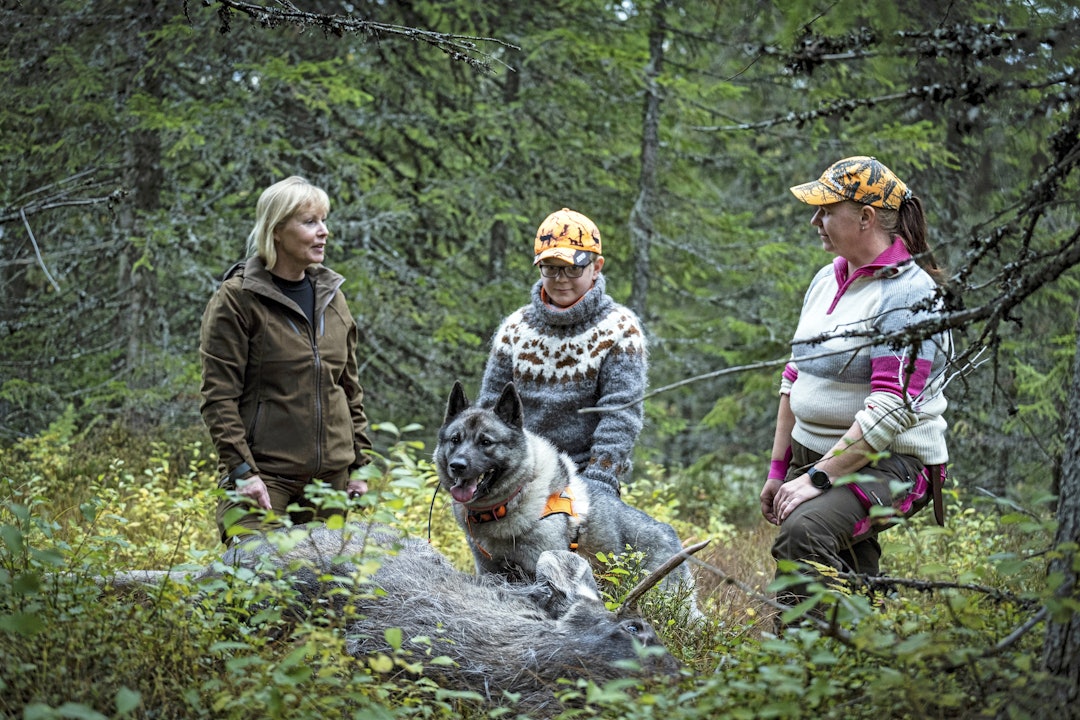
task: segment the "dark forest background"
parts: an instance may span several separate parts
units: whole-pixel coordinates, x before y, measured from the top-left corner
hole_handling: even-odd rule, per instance
[[[421,423],[430,439],[454,379],[476,391],[491,332],[503,316],[528,299],[532,235],[545,214],[567,205],[593,217],[604,234],[610,292],[641,314],[650,338],[652,388],[720,373],[651,397],[639,456],[671,468],[759,461],[768,453],[779,366],[726,373],[741,366],[783,360],[806,283],[829,258],[819,247],[806,210],[787,191],[844,155],[873,154],[892,167],[926,201],[937,258],[954,274],[959,302],[988,312],[956,323],[959,344],[986,350],[951,388],[955,475],[1000,494],[1025,482],[1048,488],[1058,467],[1076,312],[1076,273],[1052,264],[1077,227],[1074,160],[1059,144],[1075,141],[1076,9],[1072,4],[909,2],[903,10],[844,2],[546,3],[489,2],[307,3],[290,20],[277,4],[142,2],[5,3],[0,208],[0,439],[9,442],[37,433],[70,407],[81,423],[197,424],[199,317],[223,270],[241,256],[259,191],[284,176],[301,173],[332,197],[330,264],[349,278],[346,292],[363,334],[359,357],[372,420]]]
[[[609,293],[641,315],[650,342],[650,393],[635,462],[638,481],[673,487],[681,519],[711,530],[717,519],[739,528],[759,523],[756,496],[767,467],[779,376],[804,290],[816,269],[832,259],[820,247],[807,209],[787,191],[841,157],[869,153],[890,166],[925,202],[933,250],[949,276],[947,318],[958,347],[949,388],[953,501],[1044,519],[1054,537],[1049,590],[1059,598],[1048,642],[1061,651],[1055,670],[1080,679],[1076,614],[1074,551],[1080,536],[1080,366],[1075,367],[1080,279],[1080,44],[1080,9],[1071,1],[861,3],[848,0],[649,2],[472,0],[382,2],[195,0],[1,1],[0,36],[0,450],[62,435],[98,445],[136,446],[148,437],[188,448],[207,441],[198,413],[200,316],[224,269],[242,257],[259,192],[295,173],[326,189],[331,199],[329,265],[348,278],[344,290],[361,331],[360,370],[379,454],[392,455],[404,435],[421,458],[428,457],[449,389],[457,379],[475,394],[493,329],[529,296],[533,233],[547,213],[568,206],[595,219],[603,234]],[[23,482],[10,461],[0,470],[14,486]]]

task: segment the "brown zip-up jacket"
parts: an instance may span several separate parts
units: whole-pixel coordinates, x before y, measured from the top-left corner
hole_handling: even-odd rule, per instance
[[[314,329],[303,310],[276,287],[261,258],[247,258],[241,272],[231,272],[205,308],[201,329],[202,400],[201,412],[219,456],[219,469],[222,475],[232,474],[246,463],[252,470],[239,473],[238,478],[262,472],[306,481],[367,464],[362,450],[371,448],[356,358],[358,330],[340,288],[345,278],[322,265],[309,267],[306,274],[315,282],[315,325]]]

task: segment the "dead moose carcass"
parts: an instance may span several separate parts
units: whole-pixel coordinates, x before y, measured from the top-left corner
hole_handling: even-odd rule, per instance
[[[521,693],[520,707],[541,708],[551,703],[558,678],[589,678],[599,683],[628,675],[627,661],[637,661],[644,675],[674,675],[679,665],[663,647],[651,626],[634,612],[632,599],[617,614],[606,609],[586,560],[566,550],[541,554],[535,582],[513,583],[494,575],[478,576],[462,572],[424,541],[404,538],[388,527],[373,525],[349,524],[337,531],[319,525],[280,532],[278,540],[250,541],[228,550],[220,564],[202,573],[200,580],[222,575],[230,565],[254,568],[286,576],[305,602],[328,601],[337,606],[355,605],[358,619],[345,624],[347,649],[353,656],[394,652],[385,639],[385,629],[401,628],[404,649],[418,652],[414,659],[445,654],[454,665],[427,664],[423,672],[445,687],[473,690],[496,702],[505,692]],[[365,583],[352,584],[357,565],[378,557],[378,568]],[[634,597],[658,580],[658,576],[642,583]],[[130,573],[128,579],[147,579],[144,574]]]

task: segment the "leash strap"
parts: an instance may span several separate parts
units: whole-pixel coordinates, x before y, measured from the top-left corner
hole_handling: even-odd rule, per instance
[[[428,524],[427,528],[428,532],[428,543],[431,544],[432,524],[433,511],[436,498],[441,487],[441,483],[437,481],[429,508],[428,520]]]

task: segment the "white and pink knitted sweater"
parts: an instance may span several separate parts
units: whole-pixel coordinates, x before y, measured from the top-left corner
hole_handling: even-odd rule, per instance
[[[932,278],[913,261],[900,238],[871,264],[850,275],[847,261],[839,257],[816,274],[805,295],[799,324],[792,342],[792,356],[783,373],[780,393],[787,394],[796,420],[791,439],[821,454],[827,453],[857,419],[868,443],[874,448],[915,456],[928,465],[944,463],[948,460],[943,413],[948,405],[943,392],[947,359],[951,351],[950,338],[944,333],[918,344],[868,345],[869,338],[896,332],[935,313],[931,305],[936,286]]]

